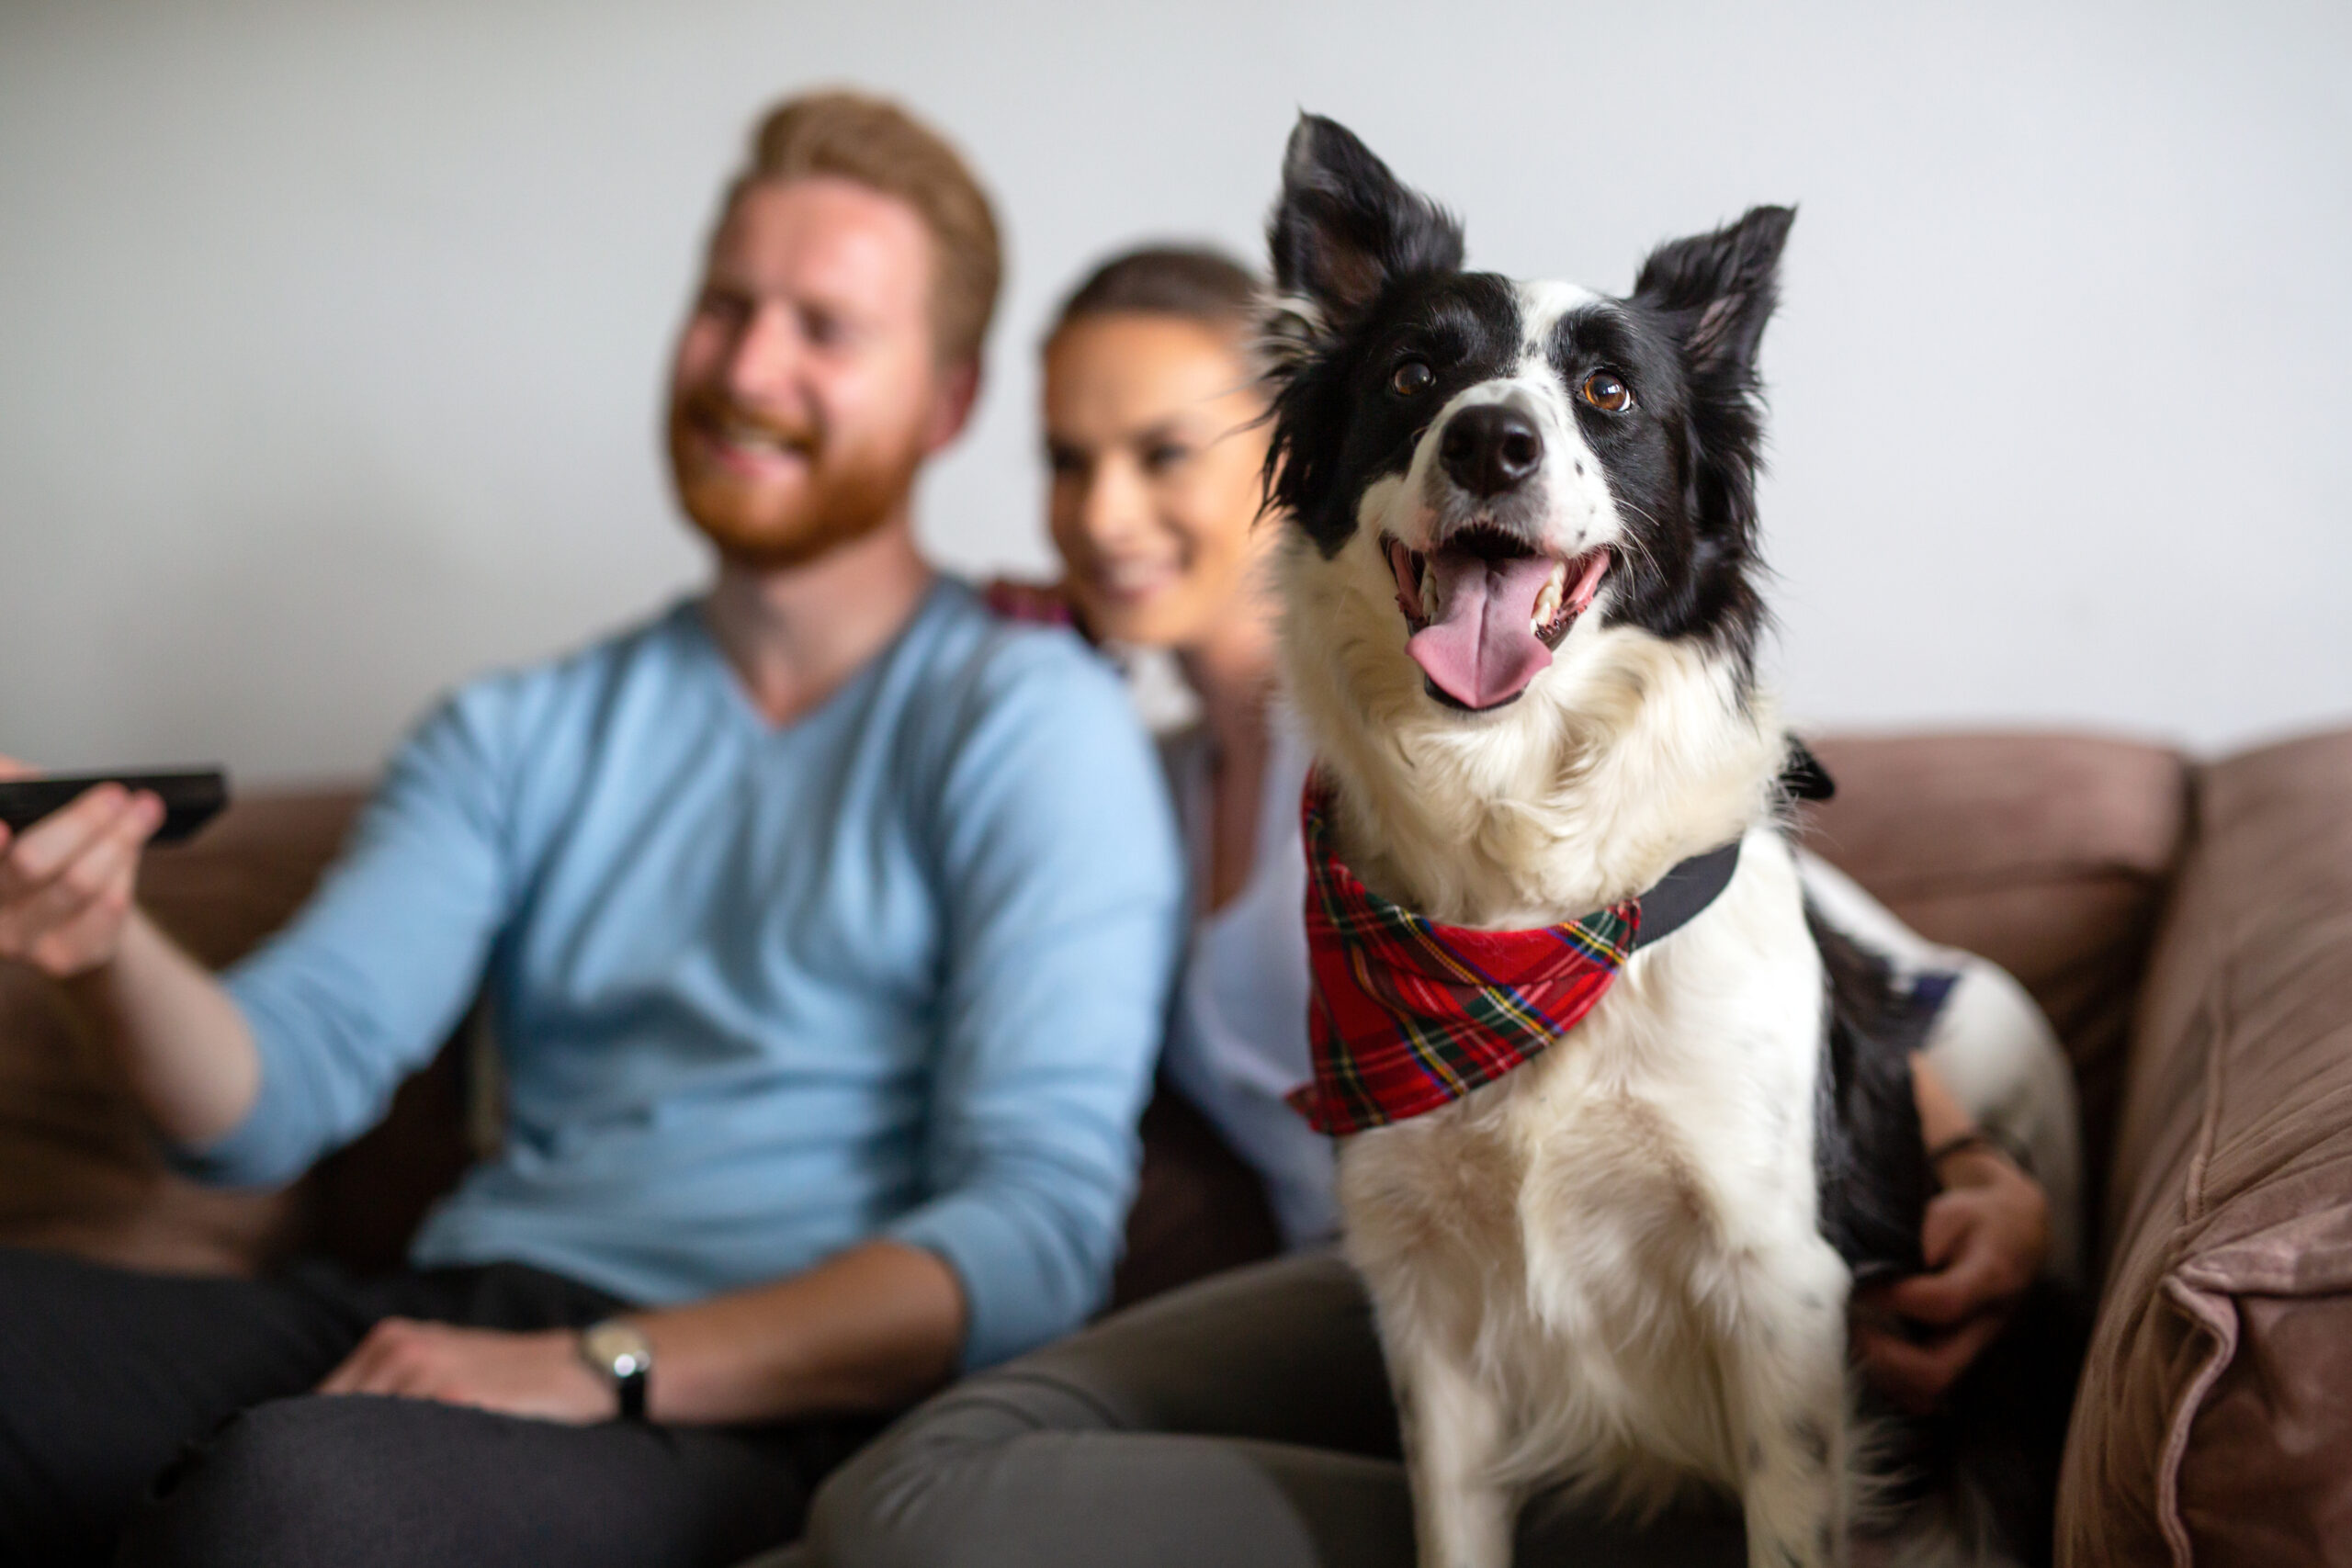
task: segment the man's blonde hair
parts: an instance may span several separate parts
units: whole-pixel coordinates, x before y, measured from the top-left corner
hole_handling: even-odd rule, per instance
[[[951,143],[893,102],[850,90],[816,91],[784,101],[768,113],[752,134],[749,161],[729,189],[729,203],[749,184],[824,176],[844,178],[905,202],[919,215],[933,238],[935,259],[932,307],[936,355],[943,365],[978,360],[998,297],[1002,269],[1000,234],[989,198],[967,164]]]

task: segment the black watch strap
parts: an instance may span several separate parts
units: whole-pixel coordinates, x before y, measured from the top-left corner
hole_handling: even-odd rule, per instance
[[[619,1419],[638,1424],[646,1421],[650,1376],[653,1361],[651,1348],[643,1332],[624,1320],[607,1319],[581,1331],[580,1348],[582,1359],[611,1383],[616,1392]]]
[[[649,1371],[640,1367],[620,1375],[616,1380],[619,1416],[624,1422],[641,1423],[645,1420]]]

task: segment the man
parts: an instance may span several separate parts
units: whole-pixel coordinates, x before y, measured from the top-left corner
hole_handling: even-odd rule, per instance
[[[1066,637],[1001,626],[917,553],[909,499],[921,463],[958,434],[972,404],[1001,264],[988,201],[951,149],[890,105],[828,93],[775,110],[726,201],[674,358],[668,443],[682,505],[719,558],[708,594],[573,657],[464,688],[411,737],[335,871],[287,933],[216,983],[136,912],[130,894],[156,803],[102,789],[0,846],[0,953],[61,977],[187,1167],[224,1182],[277,1183],[365,1128],[485,984],[508,1077],[505,1143],[426,1221],[405,1272],[363,1284],[311,1270],[266,1282],[160,1279],[0,1252],[0,1558],[141,1562],[722,1562],[797,1531],[802,1500],[853,1425],[1074,1325],[1102,1296],[1133,1173],[1134,1137],[1176,939],[1181,867],[1152,757],[1114,682]]]

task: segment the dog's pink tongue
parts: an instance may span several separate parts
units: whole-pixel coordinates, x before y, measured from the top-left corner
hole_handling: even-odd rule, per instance
[[[1428,558],[1426,569],[1439,591],[1436,613],[1425,628],[1410,637],[1406,649],[1437,687],[1468,708],[1486,709],[1518,694],[1554,657],[1531,628],[1535,601],[1556,562],[1547,556],[1534,555],[1492,559],[1460,550],[1440,550]]]

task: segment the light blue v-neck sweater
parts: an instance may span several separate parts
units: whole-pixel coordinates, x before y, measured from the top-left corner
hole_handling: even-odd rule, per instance
[[[217,1181],[280,1182],[379,1119],[392,1088],[444,1039],[484,981],[508,1082],[504,1145],[429,1216],[412,1255],[419,1267],[513,1259],[652,1305],[788,1275],[865,1238],[886,1235],[934,1250],[955,1269],[969,1299],[968,1365],[989,1364],[1075,1325],[1103,1296],[1136,1169],[1135,1122],[1160,1036],[1180,921],[1182,863],[1156,760],[1114,675],[1068,634],[1000,623],[961,584],[941,581],[895,643],[816,711],[777,728],[753,710],[693,604],[571,658],[469,685],[427,719],[398,755],[344,858],[294,924],[226,978],[253,1028],[263,1063],[260,1097],[244,1122],[186,1161]]]

